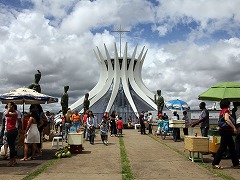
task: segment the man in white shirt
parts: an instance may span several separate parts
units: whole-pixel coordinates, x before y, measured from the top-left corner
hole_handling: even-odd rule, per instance
[[[149,134],[152,134],[152,126],[153,118],[152,113],[149,113],[148,118],[147,122],[148,120],[148,126]]]

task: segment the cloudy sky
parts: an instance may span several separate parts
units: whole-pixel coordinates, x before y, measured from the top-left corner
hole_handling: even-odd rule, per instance
[[[111,53],[115,41],[119,48],[119,34],[110,31],[119,29],[120,25],[125,30],[131,31],[123,34],[122,43],[128,42],[130,56],[134,47],[138,44],[138,55],[144,46],[149,50],[144,62],[142,74],[145,85],[154,93],[158,89],[162,89],[162,94],[166,101],[178,98],[187,102],[194,110],[199,104],[198,96],[212,85],[224,81],[240,81],[240,10],[240,0],[157,0],[65,0],[0,0],[0,94],[15,88],[26,87],[34,81],[34,75],[38,69],[43,73],[40,83],[43,93],[58,97],[62,95],[64,86],[69,84],[69,104],[73,103],[94,87],[98,81],[99,75],[99,67],[93,51],[97,45],[102,51],[104,42]],[[60,103],[51,105],[45,105],[44,108],[56,111],[61,109]]]

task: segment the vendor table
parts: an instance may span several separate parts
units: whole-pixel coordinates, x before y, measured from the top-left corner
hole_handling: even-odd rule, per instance
[[[203,158],[202,153],[205,153],[209,151],[209,138],[207,137],[197,136],[185,136],[184,140],[185,148],[185,149],[189,151],[189,160],[193,161],[191,162],[197,161],[199,160],[203,162]],[[195,157],[195,154],[197,154],[197,157]]]
[[[68,136],[68,143],[70,146],[70,152],[73,153],[81,153],[83,149],[83,145],[82,147],[83,141],[83,132],[78,132],[80,133],[69,133]]]

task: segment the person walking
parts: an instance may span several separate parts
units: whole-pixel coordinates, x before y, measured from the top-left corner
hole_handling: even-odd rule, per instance
[[[116,122],[117,130],[117,135],[118,137],[122,137],[122,132],[123,126],[122,117],[119,117],[118,121]]]
[[[152,128],[153,118],[152,113],[149,113],[147,123],[148,121],[148,126],[149,134],[152,134]]]
[[[94,145],[95,131],[96,126],[97,128],[97,123],[91,110],[89,110],[88,113],[87,125],[89,137],[90,144]]]
[[[111,138],[114,134],[116,136],[117,135],[116,120],[116,111],[112,111],[111,115],[110,116],[110,123],[109,121],[110,125],[110,130],[111,136],[110,134]]]
[[[103,116],[103,120],[100,127],[100,133],[102,141],[104,145],[108,145],[108,128],[107,124],[105,120],[106,116]]]
[[[144,119],[144,111],[142,111],[139,117],[140,124],[141,134],[146,134],[145,126]]]
[[[233,133],[235,133],[236,135],[237,130],[234,125],[230,118],[232,118],[229,110],[230,106],[230,101],[226,100],[222,100],[220,103],[220,107],[222,110],[220,111],[219,118],[222,116],[224,117],[225,123],[229,126],[225,128],[221,127],[219,127],[219,135],[221,136],[220,145],[220,146],[215,156],[214,155],[214,159],[212,162],[212,168],[217,169],[223,169],[223,167],[219,165],[223,154],[226,150],[228,146],[230,156],[232,161],[233,167],[234,168],[240,168],[236,150],[235,151],[235,146],[233,138]]]
[[[162,114],[159,113],[157,122],[158,124],[158,128],[156,134],[156,138],[158,138],[158,135],[162,135],[160,136],[164,135],[161,133],[163,132],[162,129],[164,122],[163,117],[162,119]]]

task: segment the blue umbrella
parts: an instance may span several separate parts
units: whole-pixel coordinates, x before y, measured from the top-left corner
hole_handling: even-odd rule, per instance
[[[177,99],[175,100],[171,100],[165,103],[166,108],[170,110],[190,110],[190,106],[185,102],[181,100]]]

